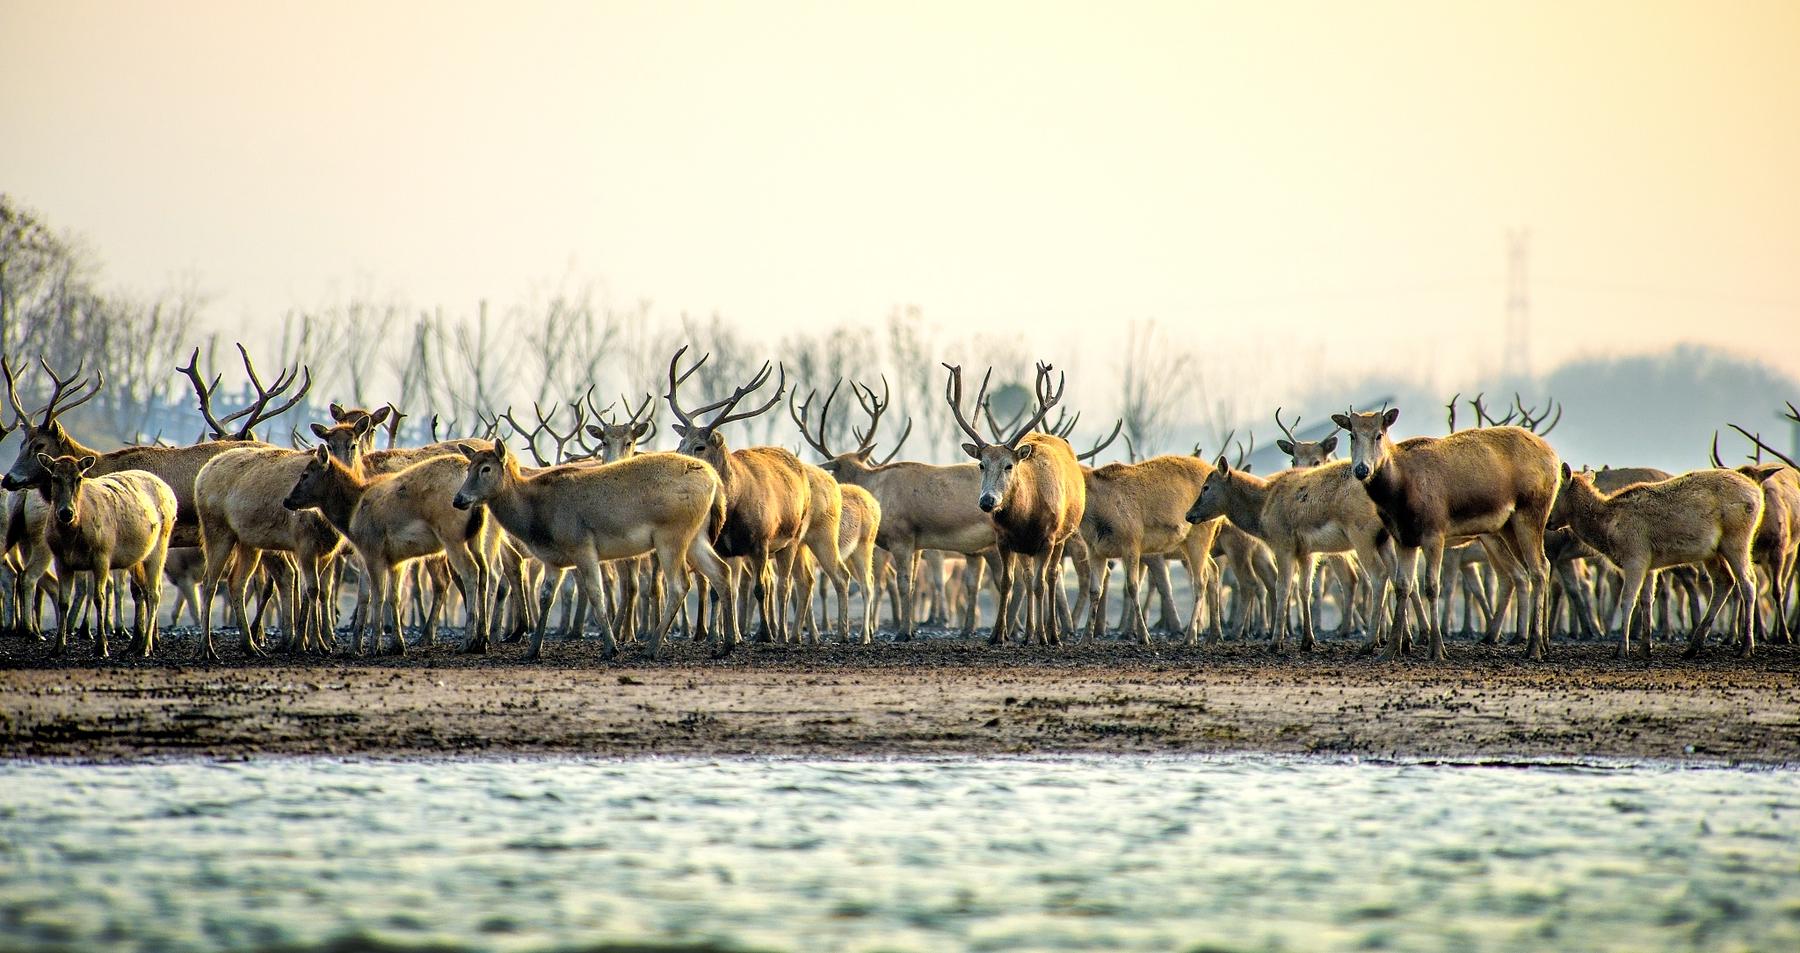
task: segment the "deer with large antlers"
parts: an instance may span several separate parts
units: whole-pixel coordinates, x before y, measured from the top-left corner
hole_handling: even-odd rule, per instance
[[[849,629],[848,598],[849,576],[837,552],[843,499],[835,481],[825,471],[805,463],[790,451],[775,446],[729,450],[720,429],[726,424],[756,417],[774,408],[785,395],[785,368],[770,399],[752,410],[735,410],[741,401],[767,384],[772,370],[767,361],[756,375],[726,398],[689,411],[681,407],[678,386],[706,363],[706,355],[683,372],[678,369],[685,345],[672,356],[668,373],[669,388],[665,397],[678,422],[671,426],[680,438],[678,452],[704,460],[718,472],[726,491],[727,516],[714,544],[722,557],[743,559],[749,572],[749,594],[757,598],[764,626],[761,637],[786,641],[784,598],[789,579],[776,584],[770,571],[777,556],[788,556],[789,550],[805,546],[832,582],[839,598],[838,635],[847,640]],[[698,416],[716,411],[710,419],[700,423]],[[736,595],[729,591],[719,593],[722,600]]]
[[[177,499],[177,524],[173,546],[198,545],[198,519],[194,495],[194,479],[207,461],[253,438],[254,427],[291,408],[307,391],[310,375],[294,397],[271,413],[268,406],[282,390],[260,387],[256,401],[221,420],[215,416],[210,402],[219,385],[217,377],[208,388],[195,368],[199,352],[197,347],[187,367],[181,369],[194,383],[201,410],[215,439],[185,447],[131,446],[103,454],[78,442],[62,425],[59,417],[97,395],[103,380],[99,378],[79,396],[71,396],[70,385],[80,377],[80,370],[64,378],[44,366],[54,385],[51,399],[41,412],[42,419],[34,423],[21,404],[14,369],[1,360],[10,404],[23,423],[23,436],[18,457],[2,482],[8,490],[36,485],[48,477],[36,457],[95,457],[94,477],[126,470],[145,470],[167,483]],[[278,381],[285,388],[295,381],[285,370]],[[241,347],[246,367],[251,361]]]
[[[1050,389],[1051,365],[1039,363],[1036,374],[1037,409],[1026,423],[1003,442],[989,443],[963,413],[961,367],[947,364],[946,397],[959,427],[972,439],[961,448],[977,462],[982,479],[976,505],[992,520],[1001,557],[997,583],[1003,596],[994,634],[998,640],[1011,631],[1014,612],[1024,621],[1027,637],[1045,643],[1060,642],[1066,599],[1056,574],[1069,539],[1079,531],[1086,501],[1086,484],[1074,452],[1065,439],[1034,430],[1061,398],[1064,382]],[[1014,563],[1024,567],[1024,600],[1013,598]],[[976,407],[982,404],[992,372],[989,368],[976,398]]]
[[[877,460],[875,456],[880,422],[892,403],[885,378],[879,399],[867,385],[851,384],[869,424],[853,433],[859,442],[854,450],[835,452],[827,440],[825,422],[836,388],[826,397],[815,433],[807,428],[812,396],[795,413],[805,441],[826,460],[819,466],[843,484],[863,487],[879,502],[881,518],[875,543],[891,555],[899,597],[896,606],[896,640],[908,641],[917,634],[917,585],[922,552],[935,550],[975,556],[994,549],[996,538],[993,523],[976,505],[981,485],[980,469],[973,463],[947,466],[894,460],[913,430],[910,417],[889,451]]]
[[[1460,431],[1444,438],[1416,437],[1396,444],[1387,433],[1400,414],[1397,408],[1379,412],[1334,414],[1331,420],[1351,435],[1351,471],[1374,503],[1397,546],[1393,622],[1382,657],[1391,659],[1408,638],[1406,617],[1409,604],[1429,631],[1431,658],[1445,659],[1437,602],[1444,548],[1448,538],[1491,535],[1511,558],[1515,586],[1526,589],[1522,627],[1527,629],[1527,657],[1541,660],[1546,653],[1549,567],[1543,545],[1546,523],[1557,494],[1559,460],[1554,450],[1538,435],[1520,427],[1500,426]],[[1425,563],[1422,577],[1418,569],[1422,551]]]

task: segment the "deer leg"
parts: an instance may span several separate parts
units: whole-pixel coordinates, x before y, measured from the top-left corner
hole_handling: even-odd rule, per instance
[[[1621,591],[1621,611],[1623,615],[1623,625],[1618,646],[1615,652],[1615,658],[1629,658],[1631,641],[1634,630],[1643,626],[1647,613],[1642,615],[1638,612],[1653,581],[1649,575],[1648,564],[1641,560],[1634,560],[1621,567],[1623,574],[1623,587]]]
[[[1087,644],[1095,640],[1104,638],[1106,590],[1111,572],[1111,561],[1090,551],[1086,564],[1084,587],[1089,608],[1086,630],[1082,643]]]
[[[1381,647],[1378,659],[1382,661],[1391,661],[1397,658],[1407,637],[1407,614],[1410,608],[1414,608],[1415,598],[1413,592],[1419,558],[1418,547],[1397,547],[1397,568],[1393,579],[1396,597],[1388,637]]]
[[[72,615],[76,610],[72,603],[74,598],[74,578],[76,574],[73,570],[59,570],[55,577],[54,603],[57,617],[57,635],[52,654],[59,657],[67,653],[69,634],[72,624]]]
[[[1296,552],[1284,543],[1276,551],[1276,562],[1278,569],[1278,592],[1274,601],[1275,611],[1273,615],[1268,647],[1270,653],[1281,654],[1285,652],[1285,641],[1290,623],[1289,601],[1294,595],[1295,561],[1311,557]]]
[[[540,592],[538,611],[529,646],[525,655],[525,660],[530,661],[540,657],[544,639],[555,604],[567,571],[566,568],[554,568],[546,565]]]

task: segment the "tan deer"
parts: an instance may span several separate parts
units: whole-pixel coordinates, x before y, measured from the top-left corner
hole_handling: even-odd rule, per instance
[[[1437,602],[1444,546],[1449,537],[1492,535],[1516,564],[1514,586],[1524,585],[1529,628],[1526,655],[1541,660],[1546,652],[1549,566],[1542,547],[1546,522],[1557,493],[1557,455],[1540,436],[1520,427],[1500,426],[1459,431],[1443,438],[1416,437],[1395,445],[1387,433],[1400,414],[1396,407],[1383,412],[1335,414],[1331,420],[1351,435],[1351,473],[1363,485],[1397,544],[1396,598],[1390,635],[1382,656],[1391,659],[1408,637],[1406,615],[1408,604],[1430,632],[1430,656],[1435,660],[1445,659]],[[1425,558],[1422,578],[1419,567],[1421,550]]]
[[[37,463],[49,476],[45,493],[51,514],[44,529],[45,544],[53,557],[57,580],[58,631],[56,653],[66,652],[73,605],[71,595],[77,574],[86,573],[95,623],[97,656],[108,656],[108,635],[120,626],[113,616],[112,575],[115,570],[128,570],[136,597],[135,652],[149,658],[156,643],[163,566],[176,522],[176,504],[171,489],[157,477],[141,470],[92,476],[96,457],[45,457]]]
[[[284,370],[273,386],[264,388],[251,371],[259,395],[249,406],[222,419],[214,417],[210,402],[219,385],[217,377],[208,388],[195,369],[198,347],[187,367],[181,369],[193,382],[214,440],[183,447],[131,446],[103,454],[80,443],[65,430],[57,418],[95,397],[103,383],[103,376],[76,398],[65,403],[69,385],[79,378],[80,370],[65,378],[45,367],[55,387],[40,422],[32,425],[20,403],[13,369],[0,360],[12,406],[25,422],[19,455],[2,482],[8,490],[29,487],[44,478],[37,456],[96,457],[94,477],[125,470],[145,470],[163,480],[177,496],[178,524],[174,545],[198,545],[198,525],[193,493],[194,478],[207,461],[254,438],[254,427],[291,409],[310,389],[309,373],[295,394],[271,411],[268,405],[295,383],[295,376]],[[252,367],[248,354],[238,345],[247,368]]]
[[[774,582],[770,567],[778,555],[791,565],[789,551],[804,545],[833,584],[839,599],[838,635],[848,640],[848,573],[837,553],[843,499],[836,483],[827,472],[805,463],[786,448],[758,447],[730,451],[720,430],[725,424],[760,416],[782,400],[785,389],[785,370],[771,399],[751,411],[735,412],[738,403],[767,383],[772,369],[766,361],[757,375],[726,398],[688,412],[678,402],[678,386],[706,363],[706,356],[679,374],[679,360],[687,349],[684,345],[670,360],[666,399],[678,422],[671,426],[681,439],[677,452],[704,460],[717,471],[726,490],[727,516],[714,544],[722,557],[743,559],[747,563],[751,594],[758,600],[767,639],[787,640],[783,593],[787,591],[788,581]],[[717,410],[706,423],[696,422],[696,416]],[[722,600],[733,591],[729,589],[720,592]]]
[[[947,364],[946,399],[960,428],[972,439],[961,448],[978,462],[982,478],[977,505],[992,521],[1002,559],[997,582],[1003,596],[995,635],[1002,636],[1011,630],[1012,613],[1019,611],[1029,638],[1045,644],[1060,641],[1066,607],[1059,581],[1055,577],[1070,538],[1078,534],[1086,503],[1086,485],[1074,451],[1063,438],[1033,431],[1050,409],[1060,401],[1065,383],[1061,378],[1053,391],[1049,385],[1052,366],[1039,362],[1035,387],[1038,405],[1031,418],[1006,441],[990,444],[963,414],[961,367]],[[1024,568],[1025,600],[1019,606],[1012,591],[1014,563]],[[976,407],[982,405],[992,373],[990,368],[976,397]]]
[[[1595,487],[1592,474],[1574,472],[1563,463],[1560,490],[1550,519],[1553,526],[1568,526],[1583,541],[1620,569],[1624,576],[1622,619],[1624,625],[1617,654],[1622,658],[1629,655],[1634,613],[1650,571],[1685,564],[1705,564],[1715,579],[1715,596],[1700,623],[1694,628],[1685,657],[1697,655],[1723,600],[1721,583],[1734,586],[1743,611],[1740,617],[1743,657],[1754,653],[1756,625],[1755,590],[1751,553],[1754,536],[1763,515],[1763,492],[1757,481],[1731,470],[1701,470],[1657,483],[1635,484],[1609,495]]]
[[[1190,567],[1204,567],[1220,527],[1217,519],[1190,522],[1185,516],[1213,468],[1203,461],[1187,455],[1162,455],[1137,463],[1114,463],[1085,471],[1085,505],[1079,531],[1091,568],[1084,574],[1092,610],[1086,642],[1103,634],[1104,623],[1106,559],[1120,559],[1129,632],[1145,645],[1151,640],[1140,597],[1141,561],[1145,556],[1180,555]],[[1196,636],[1204,590],[1196,580],[1187,631],[1190,639]]]
[[[211,459],[195,478],[195,494],[206,566],[203,576],[202,606],[210,608],[228,569],[227,593],[248,654],[266,655],[248,623],[245,601],[247,585],[266,551],[288,554],[297,564],[297,591],[292,592],[286,638],[288,651],[330,650],[331,607],[326,604],[326,568],[344,541],[323,515],[315,511],[291,511],[281,504],[312,458],[312,453],[263,445],[240,446]],[[352,424],[336,424],[326,429],[325,450],[354,468],[359,468],[366,435],[375,427],[372,418],[365,417]],[[203,616],[203,656],[211,661],[219,658],[212,634],[211,611]]]
[[[1301,650],[1311,650],[1315,641],[1311,594],[1316,554],[1354,551],[1360,565],[1375,576],[1377,596],[1385,590],[1395,559],[1391,540],[1373,503],[1354,477],[1347,461],[1334,461],[1310,468],[1286,470],[1266,480],[1232,466],[1220,454],[1186,517],[1192,521],[1226,518],[1238,528],[1267,543],[1273,552],[1279,577],[1270,649],[1283,652],[1290,623],[1288,607],[1291,597],[1299,595],[1302,630]]]
[[[502,440],[487,449],[465,448],[466,475],[452,502],[460,510],[484,503],[501,526],[549,568],[575,570],[578,589],[594,605],[601,605],[602,563],[654,553],[669,596],[648,648],[651,658],[660,657],[663,640],[688,589],[687,570],[690,565],[722,593],[729,593],[730,573],[708,538],[726,521],[727,494],[716,470],[690,458],[668,453],[641,454],[601,467],[560,467],[527,476]],[[721,599],[722,624],[718,628],[715,655],[724,656],[737,641],[735,602]],[[544,588],[527,659],[539,657],[557,586]],[[598,613],[608,658],[619,651],[609,619]]]
[[[885,379],[881,398],[875,398],[872,388],[855,383],[851,384],[869,421],[866,428],[858,432],[859,446],[841,454],[830,449],[822,423],[813,434],[803,423],[801,431],[808,444],[826,460],[820,466],[842,484],[862,487],[876,499],[882,511],[876,545],[891,555],[898,594],[895,624],[897,641],[909,641],[917,635],[917,592],[921,558],[926,551],[940,551],[973,556],[994,549],[997,540],[992,520],[977,505],[982,479],[977,464],[944,465],[894,460],[913,429],[910,417],[886,456],[875,458],[880,422],[892,403]],[[801,422],[808,414],[799,412]]]
[[[396,654],[406,654],[401,618],[401,564],[443,553],[461,583],[471,622],[464,645],[466,651],[486,652],[489,640],[490,568],[495,539],[484,508],[470,510],[454,508],[452,501],[466,474],[465,458],[458,453],[425,460],[398,473],[365,479],[321,446],[317,447],[281,505],[290,510],[316,509],[348,540],[360,563],[366,613],[364,620],[371,654],[381,654],[381,629],[384,611],[392,618]],[[352,651],[362,652],[361,634],[352,637]]]

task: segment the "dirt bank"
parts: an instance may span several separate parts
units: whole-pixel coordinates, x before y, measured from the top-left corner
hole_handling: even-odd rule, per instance
[[[1489,759],[1591,756],[1800,763],[1800,648],[1773,646],[1746,663],[1717,650],[1692,664],[1661,646],[1653,664],[1614,662],[1610,645],[1558,644],[1547,664],[1524,663],[1517,650],[1454,643],[1449,664],[1374,662],[1340,642],[1307,656],[1271,657],[1258,648],[1234,644],[1211,650],[1109,644],[1053,650],[990,646],[941,637],[906,645],[799,647],[753,646],[720,663],[682,642],[662,664],[602,663],[596,642],[551,643],[540,663],[523,663],[516,645],[477,660],[441,647],[376,661],[307,658],[197,665],[195,637],[177,633],[155,661],[51,659],[42,644],[0,640],[0,756],[117,759],[169,755],[334,754],[435,755],[479,753],[920,755],[1079,752],[1310,752],[1408,758]]]

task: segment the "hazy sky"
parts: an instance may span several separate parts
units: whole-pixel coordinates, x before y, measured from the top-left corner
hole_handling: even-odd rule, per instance
[[[564,282],[594,281],[613,297],[782,329],[813,322],[876,321],[901,302],[948,326],[1091,339],[1098,350],[1130,320],[1156,318],[1192,344],[1293,369],[1428,367],[1447,381],[1499,362],[1505,227],[1532,227],[1533,360],[1693,339],[1758,354],[1799,375],[1800,267],[1800,3],[945,3],[113,3],[0,1],[0,188],[91,242],[114,282],[149,292],[189,274],[212,296],[211,322],[225,328],[365,290],[455,308],[516,300]]]

